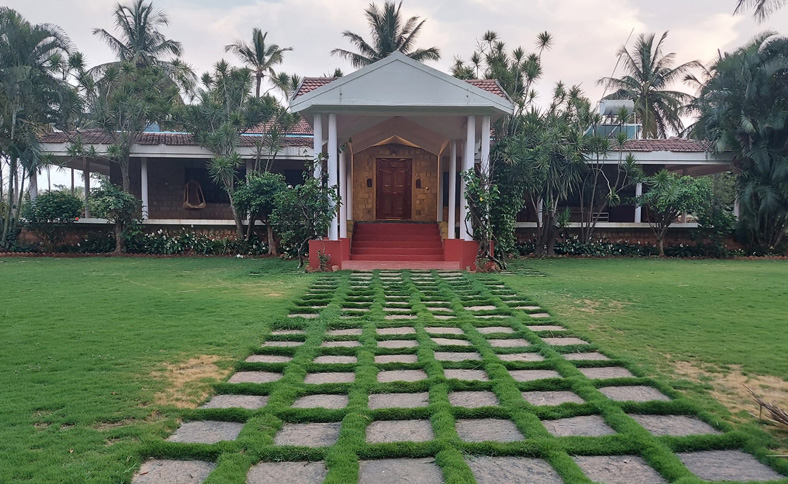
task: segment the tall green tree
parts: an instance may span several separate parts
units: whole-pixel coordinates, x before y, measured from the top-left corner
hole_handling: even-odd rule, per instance
[[[381,8],[373,3],[364,11],[370,28],[371,41],[367,41],[360,35],[347,30],[341,34],[358,50],[355,52],[339,48],[332,50],[332,54],[346,59],[356,68],[371,64],[386,57],[395,51],[399,51],[411,58],[418,61],[440,60],[440,51],[436,46],[425,49],[415,47],[416,40],[426,20],[419,21],[419,17],[415,16],[405,19],[400,13],[402,2],[398,4],[387,0]]]
[[[283,48],[276,44],[266,44],[267,32],[263,33],[259,28],[253,28],[251,44],[238,40],[231,44],[225,46],[225,51],[234,53],[246,66],[254,71],[256,81],[255,90],[255,94],[258,99],[261,95],[261,88],[263,79],[267,76],[272,79],[277,87],[281,86],[276,82],[282,80],[274,70],[274,66],[283,63],[283,54],[288,51],[292,51],[292,47],[287,47]]]
[[[96,77],[101,77],[110,66],[126,63],[141,67],[157,66],[164,70],[168,77],[184,91],[189,92],[193,89],[196,79],[192,69],[181,60],[183,48],[181,43],[167,38],[159,29],[169,26],[169,18],[163,10],[156,10],[151,2],[144,0],[134,0],[129,5],[117,3],[113,15],[117,36],[102,28],[94,28],[92,33],[103,40],[117,56],[117,61],[97,66],[92,69]]]
[[[740,173],[737,184],[740,207],[740,229],[749,244],[767,250],[778,245],[783,241],[788,225],[788,115],[788,39],[768,32],[760,35],[751,42],[732,53],[726,53],[710,69],[710,79],[702,88],[696,104],[700,114],[695,135],[712,140],[712,150],[719,152],[731,151]]]
[[[4,207],[0,235],[0,247],[7,247],[10,243],[9,234],[14,231],[19,215],[26,177],[36,173],[45,159],[39,149],[38,136],[52,124],[61,126],[79,102],[74,90],[60,74],[61,59],[69,57],[74,48],[64,32],[58,26],[47,24],[31,24],[15,11],[4,7],[0,7],[0,156],[4,160],[0,166],[0,172],[7,168],[8,175]]]
[[[786,4],[786,0],[738,0],[734,15],[745,9],[751,8],[754,10],[753,15],[758,21],[762,22],[777,10],[781,8]]]
[[[243,238],[242,214],[237,210],[234,195],[238,179],[238,172],[243,161],[237,150],[240,145],[241,135],[250,129],[271,118],[280,108],[275,99],[267,95],[260,98],[251,96],[251,89],[254,73],[249,68],[233,68],[224,61],[220,61],[214,68],[213,72],[202,75],[203,87],[198,90],[196,103],[184,106],[179,116],[181,122],[186,130],[194,135],[195,141],[212,153],[208,166],[212,179],[228,193],[236,225],[237,238]]]
[[[692,99],[692,95],[670,88],[674,83],[683,79],[693,68],[703,68],[699,61],[690,61],[674,67],[675,61],[675,53],[663,54],[663,47],[669,32],[664,32],[657,42],[655,34],[640,34],[631,52],[625,45],[618,53],[626,74],[620,78],[610,77],[602,78],[599,83],[612,91],[603,99],[627,99],[635,102],[635,115],[642,125],[644,136],[650,138],[666,138],[672,132],[677,134],[683,131],[684,126],[681,117],[685,107]]]

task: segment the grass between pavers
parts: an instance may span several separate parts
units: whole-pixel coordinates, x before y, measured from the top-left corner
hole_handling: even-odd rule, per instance
[[[303,341],[297,348],[254,348],[253,353],[291,354],[294,361],[284,364],[238,364],[238,369],[284,370],[284,378],[278,382],[258,385],[216,385],[220,392],[260,392],[271,396],[265,409],[240,414],[237,410],[198,410],[183,413],[186,419],[250,420],[237,442],[205,446],[164,443],[152,444],[145,451],[152,457],[189,458],[214,458],[218,465],[208,483],[242,483],[248,467],[259,461],[323,460],[329,468],[327,483],[346,483],[358,480],[358,460],[400,457],[434,457],[448,483],[474,482],[465,458],[469,455],[511,455],[543,458],[553,466],[566,482],[590,483],[570,457],[574,455],[640,455],[669,482],[698,483],[673,452],[698,450],[746,448],[786,473],[788,466],[764,458],[764,450],[748,436],[711,418],[694,403],[660,381],[650,379],[626,360],[614,359],[602,362],[569,362],[560,355],[575,350],[601,350],[595,345],[556,347],[545,344],[536,333],[526,328],[533,320],[522,311],[514,311],[477,279],[469,275],[460,283],[437,280],[430,289],[424,284],[414,285],[407,272],[395,287],[410,295],[408,305],[418,320],[385,320],[385,295],[392,284],[373,281],[364,289],[355,289],[340,275],[322,276],[336,282],[332,299],[316,320],[273,322],[271,329],[305,328],[307,336],[281,335],[265,339]],[[725,433],[685,437],[653,437],[626,413],[696,415]],[[338,443],[324,448],[273,446],[273,438],[285,423],[342,422]],[[425,442],[365,443],[365,428],[374,420],[430,420],[435,438]],[[455,429],[456,419],[495,418],[512,421],[527,439],[510,443],[461,441]],[[600,415],[618,434],[602,437],[551,437],[540,421],[584,415]],[[668,402],[612,402],[598,391],[603,385],[651,385],[674,399]],[[369,410],[367,403],[369,394],[429,391],[428,407]],[[527,404],[520,395],[525,390],[571,390],[586,401],[582,404],[567,403],[556,407],[538,407]],[[294,409],[290,406],[299,396],[323,393],[347,393],[350,402],[345,409]],[[452,391],[493,391],[501,405],[471,409],[452,407],[447,398]],[[495,335],[495,339],[525,338],[531,345],[521,348],[493,348],[477,327],[510,326],[515,333]],[[353,383],[310,385],[302,383],[307,373],[318,371],[347,371],[355,367],[356,378]],[[578,367],[623,366],[629,368],[636,377],[595,381],[585,378]],[[348,336],[326,338],[326,329],[363,328],[359,348],[320,348],[322,341],[356,339]],[[425,326],[462,328],[464,335],[448,335],[451,339],[471,341],[472,347],[436,345],[425,330]],[[371,297],[368,312],[352,321],[338,319],[345,300],[361,292]],[[423,369],[428,379],[412,382],[378,383],[377,371]],[[434,319],[421,298],[436,298],[448,301],[458,318],[452,324]],[[562,378],[517,383],[507,370],[550,369],[558,371]],[[444,368],[484,369],[490,381],[463,381],[445,378]],[[438,362],[434,357],[434,350],[453,352],[477,351],[482,361]],[[545,361],[512,363],[499,360],[498,354],[528,351],[541,353]],[[414,354],[418,354],[418,363],[374,364],[375,354]],[[311,362],[317,355],[356,355],[358,364],[318,365]],[[482,312],[505,316],[493,321],[474,317],[480,313],[467,311],[465,307],[476,305],[495,305],[498,310]],[[381,349],[376,341],[407,340],[419,342],[418,348]],[[376,328],[414,326],[416,335],[377,335]],[[244,457],[233,456],[241,447]],[[455,292],[456,286],[464,289],[462,295]],[[560,333],[561,337],[573,336],[572,332]]]

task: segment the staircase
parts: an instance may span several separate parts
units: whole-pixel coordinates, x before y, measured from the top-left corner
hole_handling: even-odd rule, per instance
[[[350,255],[350,260],[367,261],[443,261],[443,247],[438,225],[433,223],[374,223],[356,222],[353,227],[352,240]]]

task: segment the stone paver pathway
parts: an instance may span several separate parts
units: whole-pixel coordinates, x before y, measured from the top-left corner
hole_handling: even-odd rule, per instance
[[[550,311],[504,284],[501,277],[467,274],[455,271],[376,271],[372,273],[321,274],[287,316],[273,321],[261,344],[199,409],[195,410],[133,477],[132,484],[199,484],[210,477],[218,482],[297,484],[333,482],[438,484],[444,482],[571,484],[575,482],[613,484],[666,483],[695,477],[713,482],[783,482],[784,477],[738,447],[727,426],[704,421],[694,411],[694,404],[608,353],[552,317]],[[204,456],[230,454],[210,462]]]

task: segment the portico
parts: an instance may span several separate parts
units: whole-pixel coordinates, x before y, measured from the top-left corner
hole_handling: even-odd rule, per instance
[[[350,259],[350,241],[355,223],[366,222],[432,223],[440,225],[444,241],[441,261],[454,261],[460,264],[467,260],[462,242],[473,244],[472,229],[465,221],[467,213],[463,184],[458,182],[458,172],[469,170],[478,162],[481,170],[489,170],[491,124],[514,111],[512,102],[496,81],[481,80],[463,81],[412,60],[398,51],[388,57],[342,78],[306,78],[291,100],[291,111],[300,113],[314,128],[314,154],[324,153],[328,186],[337,186],[342,201],[337,215],[332,222],[327,240],[318,242],[324,251],[332,255],[331,264],[342,266],[341,261]],[[323,176],[322,167],[317,167],[314,176]]]

